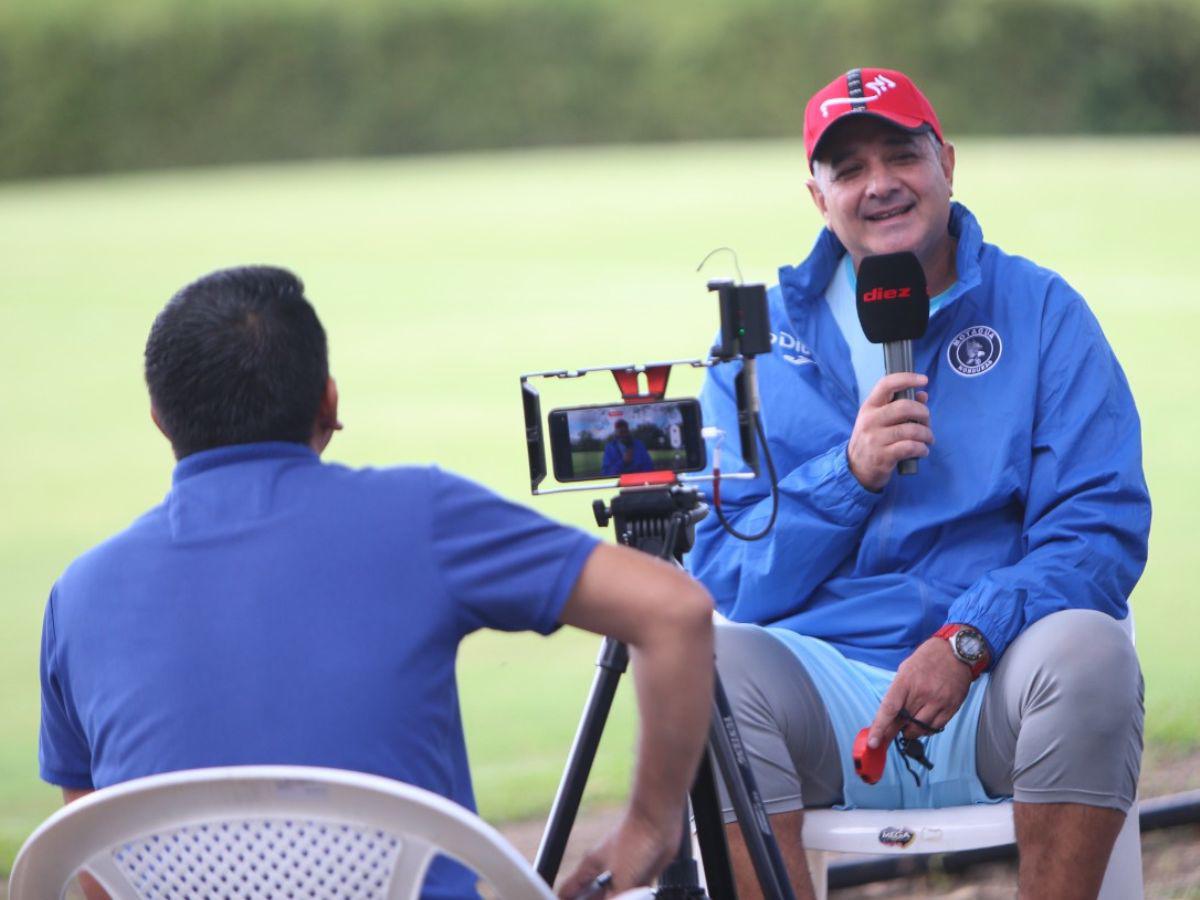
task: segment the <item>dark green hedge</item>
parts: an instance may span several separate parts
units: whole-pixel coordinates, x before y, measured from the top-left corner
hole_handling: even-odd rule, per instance
[[[839,71],[864,63],[904,68],[934,100],[949,133],[1080,133],[1200,130],[1200,11],[1191,0],[1109,1],[1095,6],[1075,0],[994,0],[990,2],[851,0],[647,0],[643,3],[552,1],[340,4],[303,0],[216,4],[171,0],[143,0],[113,17],[113,5],[81,2],[0,15],[0,178],[240,161],[368,155],[557,143],[799,135],[804,98]]]

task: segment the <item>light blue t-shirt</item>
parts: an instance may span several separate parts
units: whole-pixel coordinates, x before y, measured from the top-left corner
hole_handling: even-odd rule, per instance
[[[856,303],[856,275],[850,255],[846,253],[842,258],[826,290],[825,299],[849,349],[858,389],[858,399],[861,404],[879,379],[885,374],[882,349],[880,345],[873,344],[866,338],[858,318]],[[948,289],[930,299],[930,317],[944,304],[949,293]]]

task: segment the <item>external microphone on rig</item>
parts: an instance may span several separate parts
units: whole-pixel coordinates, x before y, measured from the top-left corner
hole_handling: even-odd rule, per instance
[[[903,252],[863,257],[857,275],[856,306],[862,329],[870,342],[883,344],[885,373],[914,372],[912,342],[923,336],[928,324],[930,306],[924,270],[914,253]],[[918,461],[913,458],[900,461],[898,471],[903,475],[916,474]],[[892,399],[915,399],[915,390],[908,389],[895,395]]]
[[[713,280],[708,282],[708,290],[718,292],[721,329],[720,338],[710,351],[712,357],[718,359],[731,359],[738,355],[743,357],[742,369],[734,380],[738,412],[739,435],[743,461],[757,475],[759,471],[758,452],[755,442],[756,419],[760,407],[755,356],[771,352],[771,339],[766,291],[763,284],[737,284],[727,280]]]

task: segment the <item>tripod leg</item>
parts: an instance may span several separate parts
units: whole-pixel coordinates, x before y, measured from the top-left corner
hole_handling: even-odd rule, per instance
[[[692,807],[708,891],[713,900],[736,900],[736,891],[722,819],[711,748],[704,756],[691,792]]]
[[[768,900],[795,900],[788,874],[776,841],[735,723],[731,709],[718,675],[714,685],[714,718],[710,733],[710,746],[726,785],[764,897]]]
[[[604,638],[596,664],[597,668],[586,705],[570,751],[567,764],[552,806],[546,828],[535,858],[535,868],[541,878],[552,888],[556,879],[586,784],[612,704],[618,682],[628,663],[628,648],[612,638]]]

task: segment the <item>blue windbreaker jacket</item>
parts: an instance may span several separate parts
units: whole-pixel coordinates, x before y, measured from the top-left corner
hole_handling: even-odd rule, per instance
[[[725,534],[712,514],[700,524],[687,567],[710,589],[722,614],[735,621],[780,626],[826,640],[850,658],[893,669],[945,622],[970,623],[984,632],[994,663],[1023,628],[1052,612],[1069,608],[1097,609],[1121,619],[1146,559],[1151,506],[1142,470],[1138,415],[1125,376],[1086,302],[1059,275],[983,242],[980,226],[964,206],[953,204],[949,229],[957,238],[957,281],[914,348],[915,370],[928,374],[933,445],[916,476],[894,476],[878,495],[863,488],[848,469],[847,445],[860,403],[847,345],[822,296],[845,249],[830,231],[824,229],[805,263],[780,269],[780,285],[768,292],[773,351],[759,360],[763,423],[779,479],[780,503],[776,526],[764,540],[744,543]],[[722,470],[738,469],[732,365],[711,368],[701,396],[704,419],[728,435]],[[741,532],[759,531],[771,512],[766,474],[752,481],[723,481],[722,509]]]

